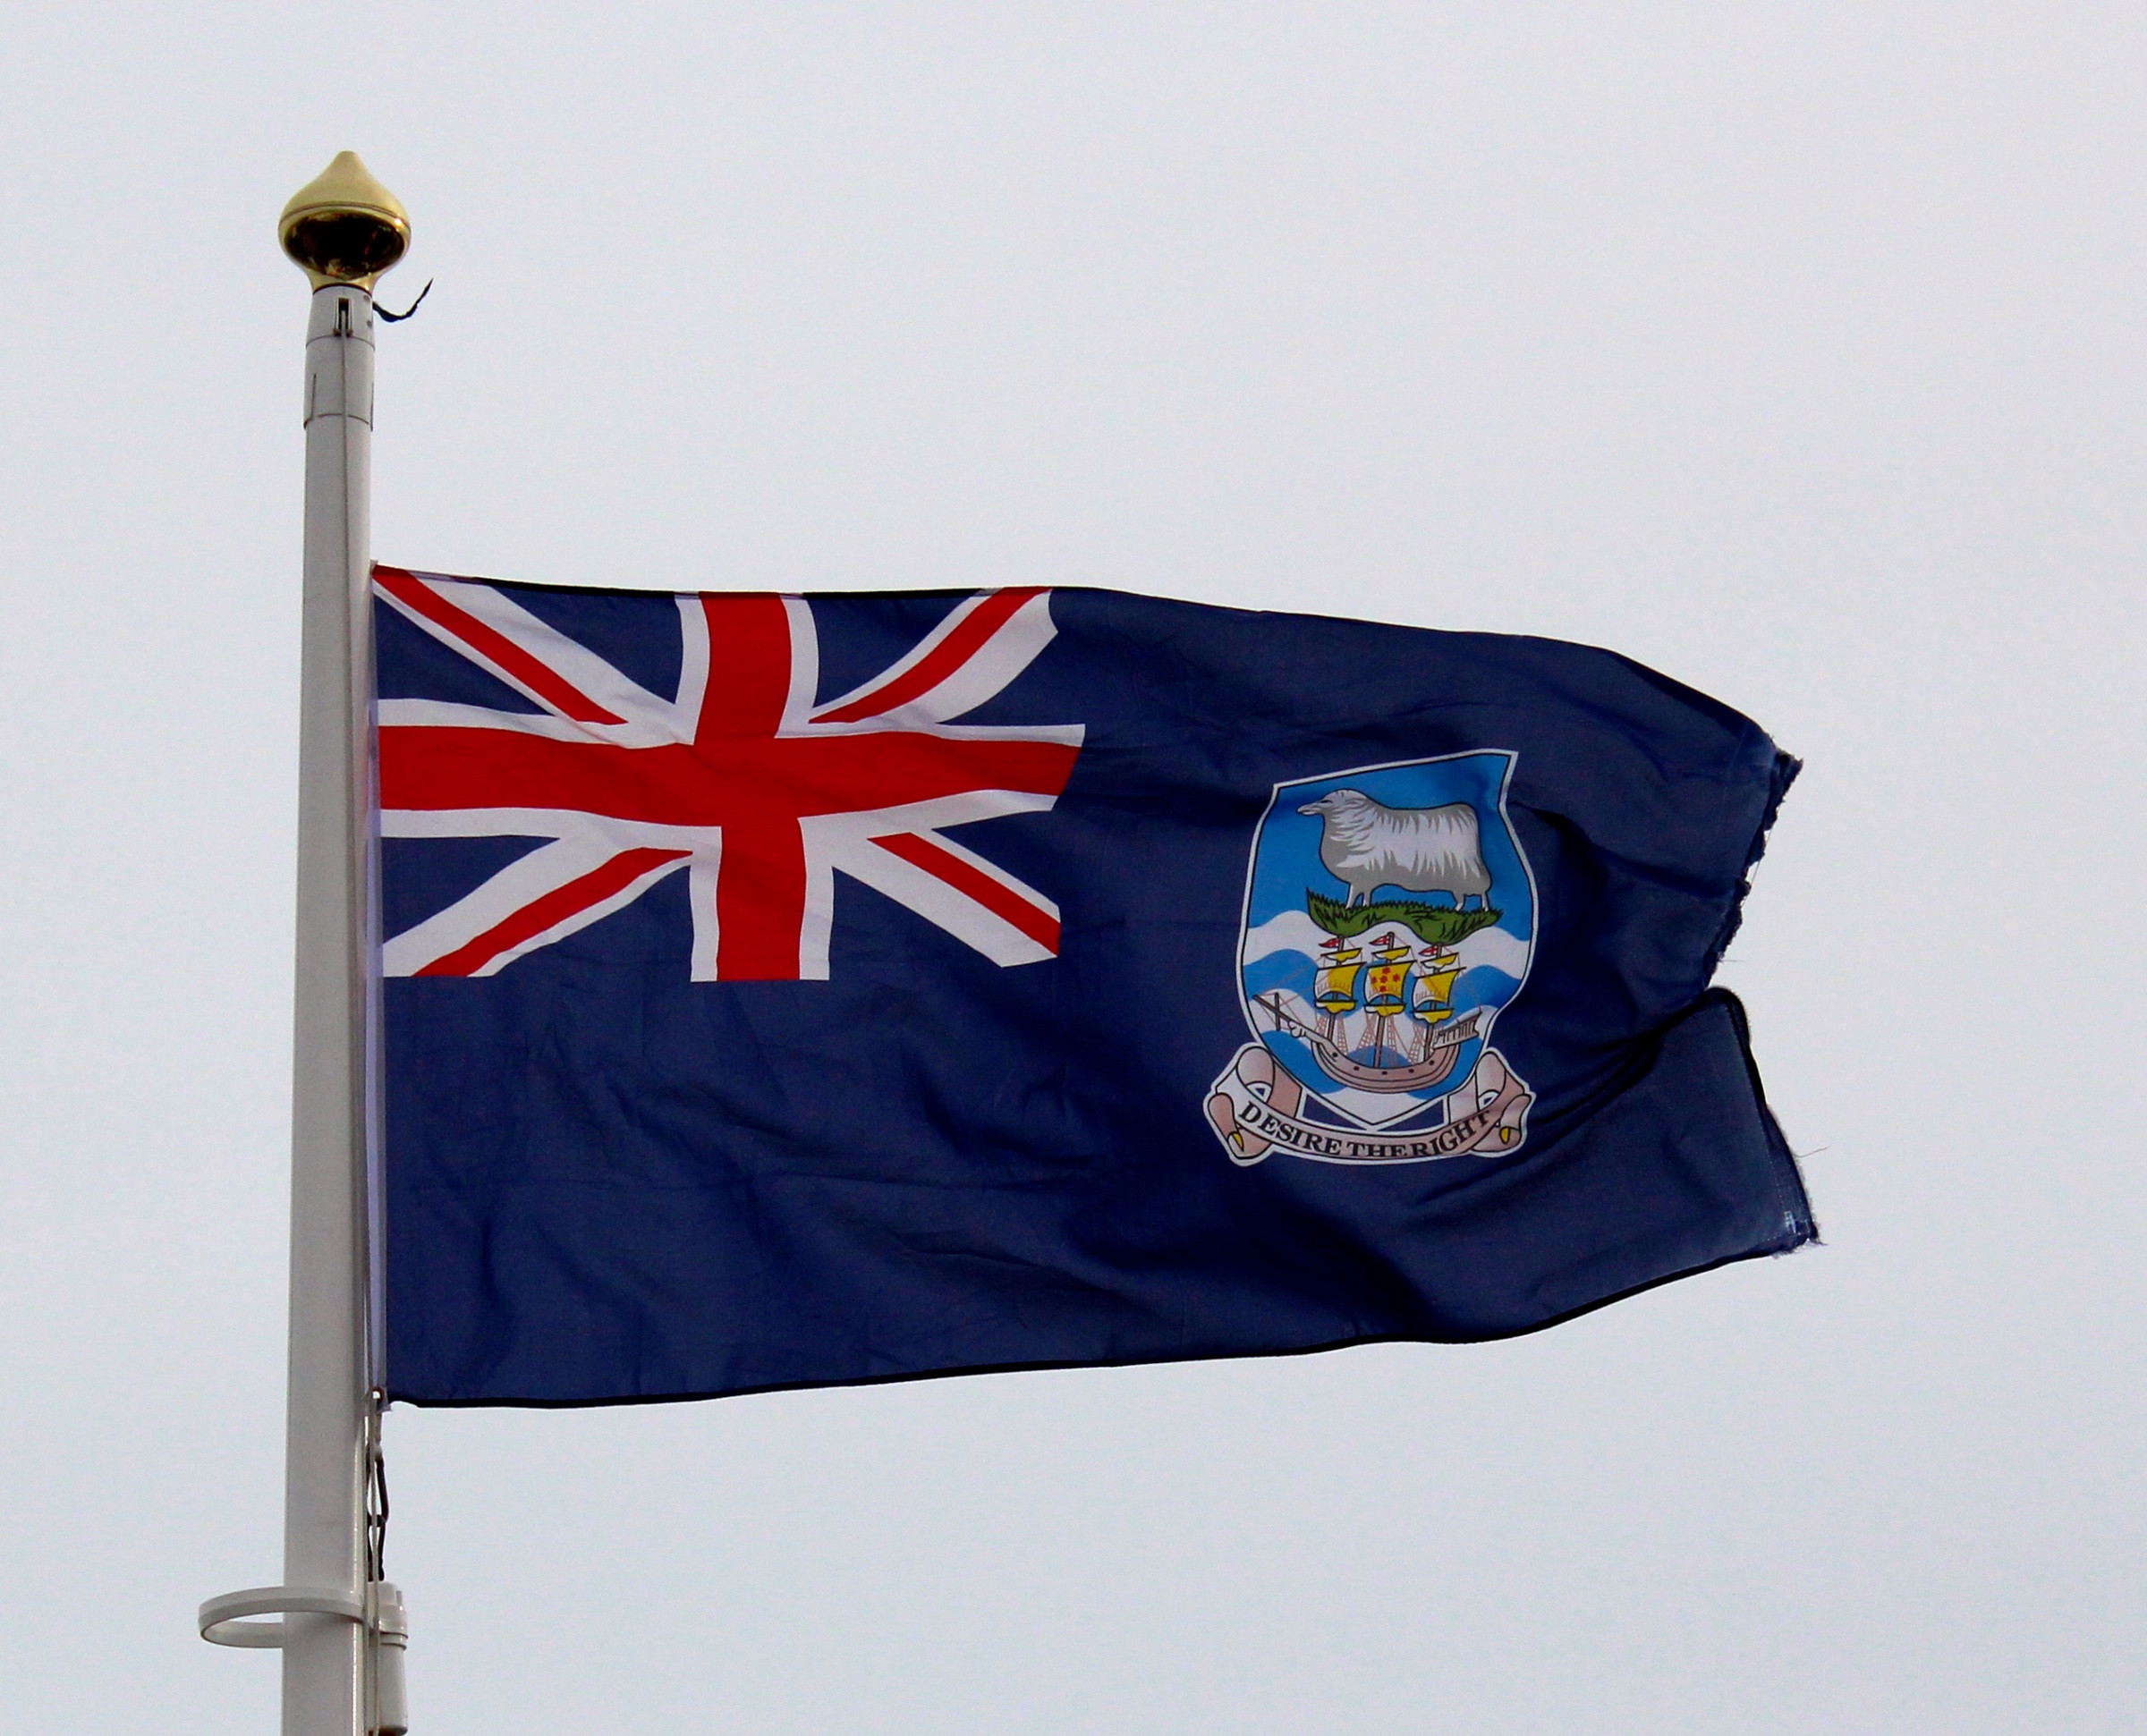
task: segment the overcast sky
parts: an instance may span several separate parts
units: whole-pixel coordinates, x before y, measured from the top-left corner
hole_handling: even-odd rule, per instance
[[[624,1732],[1610,1736],[1693,1732],[2118,1732],[2143,1715],[2143,1403],[2142,467],[2147,453],[2147,15],[2135,4],[820,4],[295,8],[15,3],[0,41],[0,537],[1,777],[0,1665],[11,1723],[36,1732],[272,1732],[276,1664],[194,1638],[199,1599],[278,1577],[304,283],[274,248],[277,210],[338,148],[356,148],[413,213],[417,246],[382,300],[432,299],[380,340],[375,548],[389,562],[499,577],[686,589],[1078,584],[1609,644],[1749,712],[1805,759],[1723,978],[1746,999],[1770,1097],[1806,1167],[1827,1246],[1672,1285],[1529,1340],[1249,1363],[1044,1374],[580,1413],[395,1411],[387,1429],[419,1736]]]

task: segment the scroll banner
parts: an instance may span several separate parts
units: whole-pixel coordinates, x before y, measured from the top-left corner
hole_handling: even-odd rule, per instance
[[[1316,1161],[1351,1164],[1420,1162],[1479,1152],[1495,1154],[1518,1147],[1525,1133],[1525,1115],[1533,1096],[1496,1052],[1486,1047],[1469,1080],[1448,1097],[1449,1104],[1473,1103],[1478,1106],[1436,1129],[1396,1134],[1382,1134],[1311,1122],[1298,1118],[1305,1090],[1261,1044],[1243,1047],[1214,1087],[1206,1106],[1208,1116],[1235,1164],[1243,1166],[1258,1164],[1276,1147]]]

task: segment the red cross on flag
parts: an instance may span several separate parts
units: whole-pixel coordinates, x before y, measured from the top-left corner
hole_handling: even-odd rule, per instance
[[[1048,591],[1008,589],[968,597],[900,661],[847,694],[818,705],[819,651],[810,605],[804,598],[761,594],[678,596],[683,651],[676,695],[662,698],[491,586],[383,567],[374,569],[379,597],[428,633],[539,707],[522,712],[406,698],[378,703],[381,829],[386,837],[517,837],[546,840],[450,905],[386,941],[387,976],[486,976],[626,906],[668,874],[686,873],[693,920],[690,970],[693,980],[826,979],[837,869],[887,895],[1004,967],[1057,955],[1059,910],[1048,898],[944,834],[944,829],[1004,815],[1049,810],[1065,786],[1083,738],[1082,725],[987,727],[954,723],[1006,688],[1054,638]]]

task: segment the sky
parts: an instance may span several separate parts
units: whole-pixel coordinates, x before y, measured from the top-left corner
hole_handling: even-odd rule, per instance
[[[1053,1373],[572,1413],[395,1410],[386,1429],[418,1732],[1064,1733],[2095,1732],[2137,1729],[2143,1670],[2141,867],[2147,14],[2090,4],[1146,4],[165,6],[15,4],[0,57],[2,693],[12,721],[0,762],[1,1681],[24,1729],[271,1731],[276,1663],[195,1638],[196,1603],[278,1575],[305,287],[273,242],[284,199],[349,147],[406,201],[417,242],[381,299],[431,298],[379,343],[374,544],[381,559],[441,571],[587,584],[797,589],[1070,584],[1608,644],[1752,715],[1804,760],[1721,978],[1745,999],[1769,1097],[1805,1167],[1826,1244],[1670,1285],[1523,1341],[1199,1366]]]

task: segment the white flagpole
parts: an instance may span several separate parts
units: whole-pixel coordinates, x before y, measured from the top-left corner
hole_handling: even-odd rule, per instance
[[[284,1584],[361,1591],[366,1582],[364,1501],[371,1407],[366,1325],[369,1308],[367,893],[369,709],[369,470],[375,324],[369,281],[336,275],[313,291],[305,355],[306,434]],[[285,1617],[283,1736],[363,1736],[363,1635],[359,1624],[330,1614],[300,1613]]]
[[[283,1648],[283,1736],[361,1736],[403,1730],[401,1599],[369,1561],[367,1494],[379,1425],[374,1376],[369,1156],[378,997],[374,982],[369,471],[374,346],[373,284],[407,249],[410,224],[398,202],[346,151],[285,207],[281,240],[313,283],[305,367],[306,457],[284,1569],[284,1586],[210,1600],[199,1613],[205,1639]],[[280,1612],[280,1622],[245,1622],[233,1618]]]

